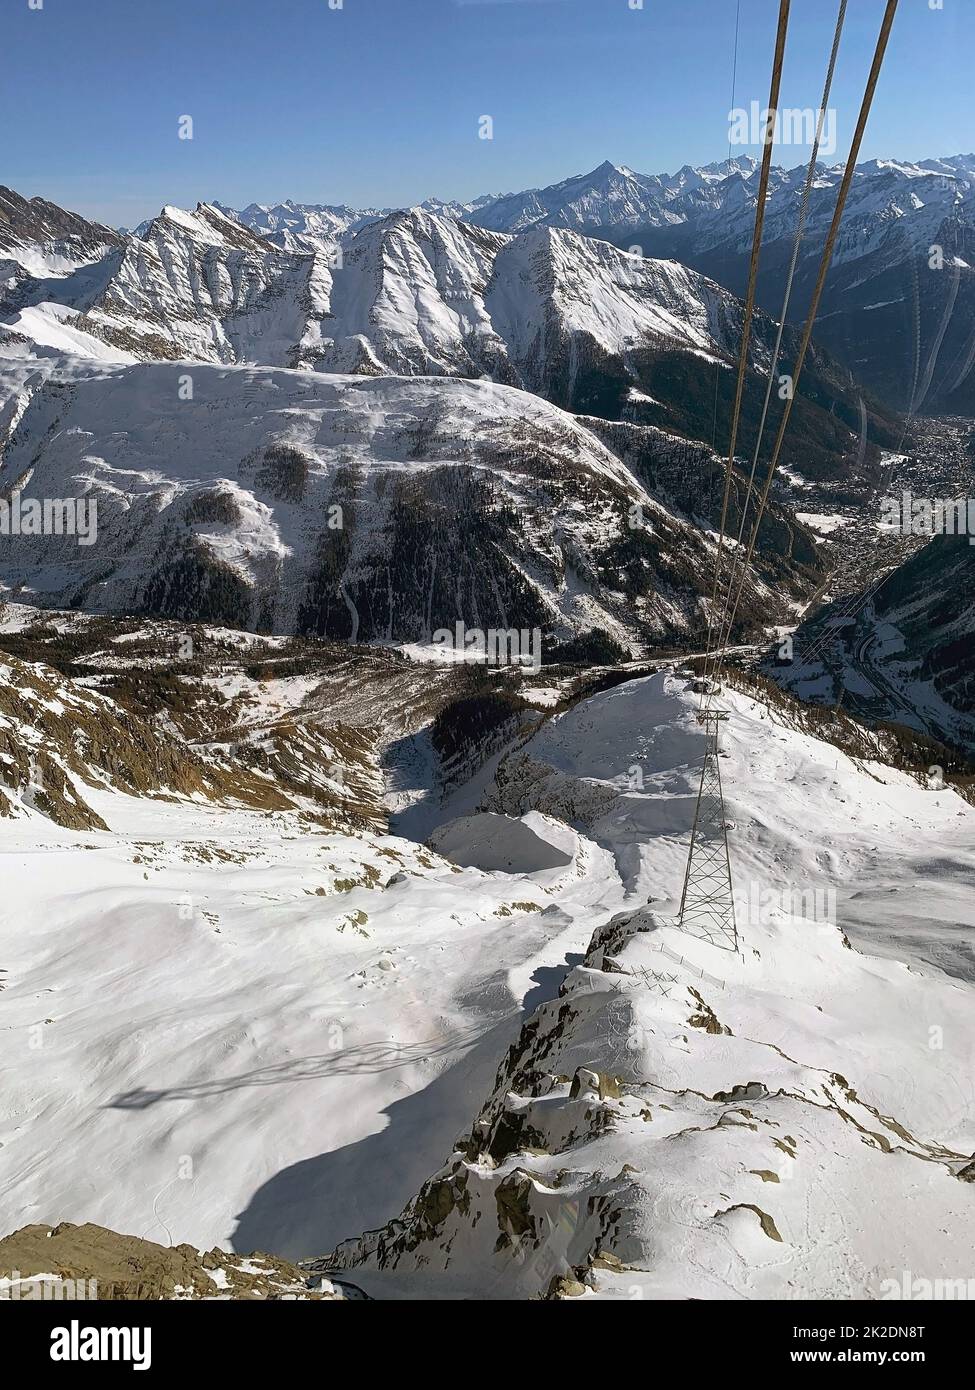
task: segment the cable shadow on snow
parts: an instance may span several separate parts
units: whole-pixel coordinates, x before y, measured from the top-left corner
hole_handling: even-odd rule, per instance
[[[501,979],[485,981],[464,998],[466,1006],[481,1013],[482,1024],[454,1035],[464,1041],[440,1052],[459,1052],[457,1059],[423,1088],[389,1104],[381,1113],[388,1119],[385,1127],[354,1142],[283,1169],[256,1190],[246,1209],[240,1213],[231,1245],[239,1254],[268,1249],[285,1258],[302,1259],[329,1253],[338,1243],[397,1217],[422,1184],[441,1167],[459,1137],[466,1134],[494,1086],[499,1065],[508,1047],[517,1039],[522,1024],[540,1004],[556,997],[565,974],[583,958],[570,956],[565,965],[537,967],[531,977],[534,985],[521,1004],[511,1008],[512,997]],[[498,1009],[503,989],[506,1008]]]
[[[564,976],[581,957],[569,957],[566,964],[536,967],[524,1002],[515,1002],[507,982],[507,971],[482,981],[456,1001],[474,1015],[471,1023],[433,1038],[404,1045],[380,1041],[260,1067],[243,1073],[157,1088],[136,1088],[116,1095],[104,1108],[138,1111],[166,1102],[205,1100],[233,1091],[355,1075],[367,1078],[432,1060],[442,1068],[428,1083],[370,1114],[367,1122],[385,1123],[383,1129],[284,1168],[258,1187],[241,1213],[230,1245],[238,1252],[270,1251],[288,1259],[328,1254],[340,1241],[381,1225],[398,1214],[422,1184],[441,1167],[460,1135],[465,1134],[494,1087],[498,1066],[527,1016],[542,1002],[557,997]],[[340,1097],[341,1112],[331,1107],[326,1093],[318,1100],[322,1147],[328,1144],[333,1118],[347,1131],[349,1096]]]
[[[454,1053],[468,1048],[492,1031],[476,1025],[469,1028],[455,1030],[428,1041],[419,1041],[406,1045],[384,1042],[368,1043],[313,1056],[270,1065],[228,1077],[218,1077],[154,1090],[140,1087],[119,1093],[101,1108],[140,1110],[166,1101],[198,1100],[242,1089],[354,1074],[376,1075],[401,1067]],[[512,1008],[500,1022],[505,1023],[522,1015],[522,1008]]]

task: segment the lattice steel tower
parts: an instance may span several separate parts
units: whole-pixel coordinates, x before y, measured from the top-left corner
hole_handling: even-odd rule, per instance
[[[719,765],[718,734],[721,722],[728,718],[727,712],[706,710],[697,715],[705,729],[707,741],[681,901],[678,925],[690,934],[727,949],[738,950],[738,937],[735,916],[726,820]]]

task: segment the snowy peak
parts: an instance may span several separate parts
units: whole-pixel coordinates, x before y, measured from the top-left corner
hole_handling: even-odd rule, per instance
[[[25,199],[10,189],[0,186],[0,320],[44,300],[57,299],[72,305],[84,302],[93,292],[100,279],[98,267],[115,253],[122,240],[118,233],[39,198]]]
[[[120,361],[187,358],[215,362],[264,361],[272,365],[293,365],[311,325],[327,307],[328,277],[314,252],[291,253],[275,245],[210,203],[199,203],[193,212],[167,205],[139,236],[126,237],[114,262],[106,263],[107,279],[78,326],[99,341],[118,349]]]
[[[712,162],[696,171],[706,179],[720,179],[735,174],[748,178],[759,166],[760,161],[752,156],[740,156],[717,162]]]
[[[575,347],[621,359],[629,348],[664,339],[676,348],[722,354],[727,348],[719,323],[735,321],[735,301],[701,277],[674,264],[639,260],[604,242],[591,241],[572,230],[536,224],[514,238],[417,207],[392,214],[364,228],[344,245],[341,265],[332,272],[327,318],[322,321],[317,346],[307,345],[309,363],[324,371],[382,371],[402,374],[483,375],[539,393],[568,407],[587,403],[576,393],[583,376],[572,364]]]
[[[551,187],[508,196],[485,206],[470,215],[470,220],[495,230],[518,231],[538,221],[582,230],[588,228],[637,226],[660,207],[667,194],[659,178],[641,175],[625,167],[607,161],[588,173],[575,175]]]
[[[197,204],[195,212],[191,213],[174,206],[164,206],[160,215],[149,224],[144,239],[148,239],[164,231],[162,224],[167,224],[165,231],[179,230],[207,245],[250,250],[267,251],[270,243],[226,214],[215,205],[201,202]]]

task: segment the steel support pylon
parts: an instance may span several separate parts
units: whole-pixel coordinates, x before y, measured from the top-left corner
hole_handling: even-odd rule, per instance
[[[707,738],[703,769],[695,811],[678,921],[679,927],[690,934],[723,948],[738,951],[738,937],[735,915],[726,819],[719,766],[718,733],[720,725],[729,716],[721,711],[705,710],[697,717],[704,726]]]

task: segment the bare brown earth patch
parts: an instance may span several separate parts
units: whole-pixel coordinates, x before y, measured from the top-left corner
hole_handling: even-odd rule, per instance
[[[310,1290],[307,1276],[288,1262],[260,1253],[244,1256],[219,1250],[201,1252],[186,1244],[168,1248],[140,1238],[121,1234],[97,1225],[62,1223],[54,1227],[40,1224],[23,1227],[0,1241],[0,1279],[17,1280],[7,1297],[32,1300],[43,1297],[46,1282],[48,1298],[73,1294],[105,1300],[228,1299],[292,1299],[337,1300],[342,1294]],[[62,1286],[35,1279],[39,1275],[53,1276]]]

